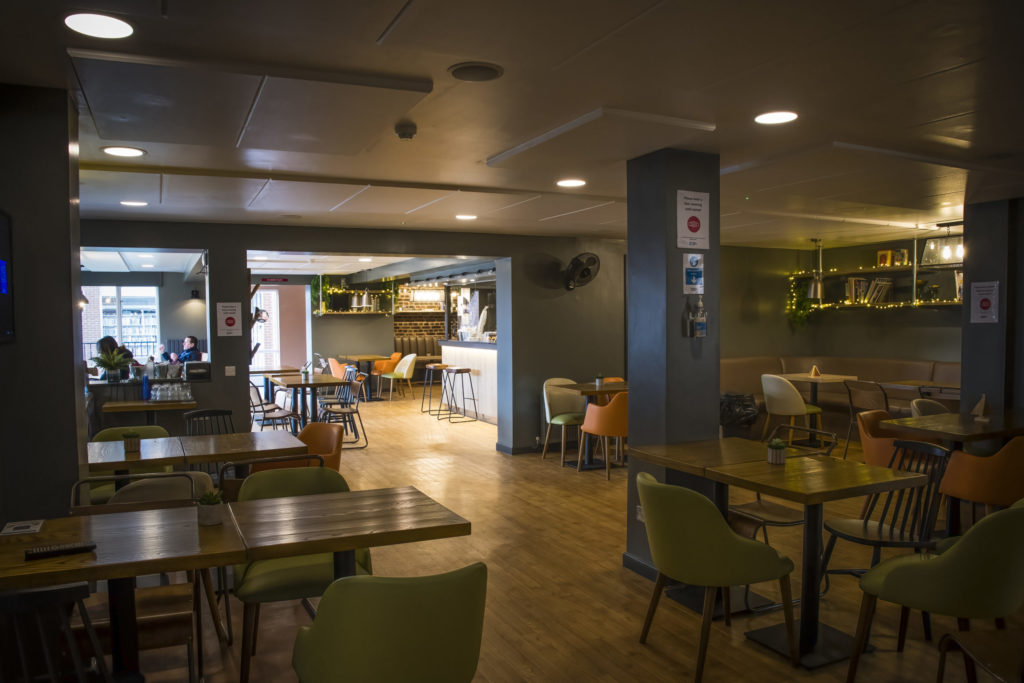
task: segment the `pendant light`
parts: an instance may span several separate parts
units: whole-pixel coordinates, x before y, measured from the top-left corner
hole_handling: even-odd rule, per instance
[[[815,245],[817,253],[817,269],[814,273],[813,277],[808,286],[807,298],[820,301],[824,298],[824,290],[822,278],[823,268],[821,238],[812,238],[811,240]]]

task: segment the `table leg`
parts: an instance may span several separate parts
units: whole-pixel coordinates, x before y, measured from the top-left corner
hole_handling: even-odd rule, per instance
[[[273,402],[273,384],[271,381],[270,376],[264,375],[263,379],[264,381],[264,391],[263,400],[266,402]]]
[[[145,411],[146,421],[146,425],[155,425],[156,422],[155,417],[155,411],[151,410]]]
[[[122,578],[108,580],[108,605],[111,631],[112,665],[113,678],[118,681],[142,682],[146,678],[139,672],[139,651],[135,604],[135,578]]]
[[[307,420],[307,416],[305,406],[305,392],[297,388],[292,388],[292,402],[293,410],[298,409],[300,420],[300,426],[305,427]]]
[[[333,554],[334,568],[334,575],[335,579],[356,575],[355,550],[348,550],[346,551],[338,551]]]

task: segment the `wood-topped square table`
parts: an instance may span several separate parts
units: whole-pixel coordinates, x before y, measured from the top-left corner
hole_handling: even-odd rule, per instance
[[[229,503],[229,507],[247,550],[248,561],[324,552],[334,552],[336,578],[355,574],[354,549],[469,535],[472,527],[469,522],[412,486],[407,487],[255,500]]]
[[[282,366],[278,368],[255,369],[250,367],[249,373],[250,377],[255,376],[262,376],[264,384],[264,400],[270,402],[273,400],[272,383],[269,381],[271,376],[290,374],[299,374],[301,369],[289,366]]]
[[[902,431],[913,432],[925,436],[942,439],[953,443],[958,449],[966,442],[1013,436],[1024,434],[1024,409],[1012,409],[985,416],[981,420],[970,414],[956,413],[947,413],[886,420],[881,424],[898,428]]]
[[[801,593],[799,639],[801,662],[806,668],[815,668],[849,657],[853,643],[853,638],[831,627],[819,623],[819,591],[820,585],[824,502],[874,493],[924,485],[928,475],[906,472],[823,456],[808,456],[800,458],[789,458],[783,465],[771,465],[764,460],[707,467],[703,476],[721,485],[733,485],[798,503],[804,506],[803,562],[801,573]],[[788,642],[784,623],[746,632],[747,637],[788,657]]]
[[[139,575],[208,568],[246,562],[244,545],[225,505],[222,515],[227,523],[207,527],[198,525],[196,507],[189,506],[51,519],[44,521],[40,532],[0,537],[0,591],[56,585],[69,582],[107,580],[110,606],[113,671],[117,680],[140,680],[134,589],[135,577]],[[92,552],[28,561],[23,558],[25,550],[36,546],[74,542],[93,541],[98,545]]]
[[[108,401],[103,404],[101,410],[105,413],[138,412],[144,412],[146,417],[146,425],[155,424],[155,411],[180,411],[196,409],[197,405],[196,401],[162,400],[124,400],[122,401]]]
[[[843,375],[822,373],[818,375],[813,375],[809,372],[802,373],[789,373],[778,375],[792,382],[805,382],[810,384],[810,403],[813,405],[817,403],[818,397],[818,387],[820,384],[844,382],[846,380],[858,380],[857,376]]]
[[[303,454],[308,452],[307,445],[288,431],[280,430],[247,432],[226,434],[185,436],[179,437],[184,457],[184,462],[189,465],[212,462],[236,461],[241,462],[258,458]]]
[[[326,387],[338,387],[350,384],[349,380],[328,374],[292,374],[268,377],[271,383],[291,390],[293,410],[296,405],[300,406],[299,414],[301,423],[304,427],[308,422],[318,420],[318,409],[316,399],[316,389]],[[311,390],[310,403],[307,410],[306,389]]]
[[[123,440],[100,442],[91,442],[87,443],[88,459],[89,472],[100,472],[112,470],[125,470],[132,464],[160,465],[184,465],[185,457],[179,437],[140,438],[140,453],[125,453]]]

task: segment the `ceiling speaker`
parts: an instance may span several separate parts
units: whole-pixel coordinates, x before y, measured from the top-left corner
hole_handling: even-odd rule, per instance
[[[600,268],[600,258],[594,253],[585,252],[580,254],[573,258],[566,270],[566,274],[565,285],[567,290],[572,290],[577,287],[585,285],[592,281],[598,273]]]

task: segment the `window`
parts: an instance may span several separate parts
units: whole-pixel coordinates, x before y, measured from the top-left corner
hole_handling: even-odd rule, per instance
[[[88,359],[96,355],[96,341],[105,336],[111,336],[131,351],[137,360],[144,362],[151,356],[157,357],[157,348],[160,343],[158,288],[154,286],[139,287],[135,286],[93,286],[81,288],[89,302],[82,310],[82,328],[83,358]]]
[[[258,291],[253,300],[253,305],[265,313],[264,321],[255,323],[252,329],[252,341],[254,345],[258,342],[260,346],[251,363],[253,368],[272,369],[280,368],[280,340],[279,291],[267,288]]]

